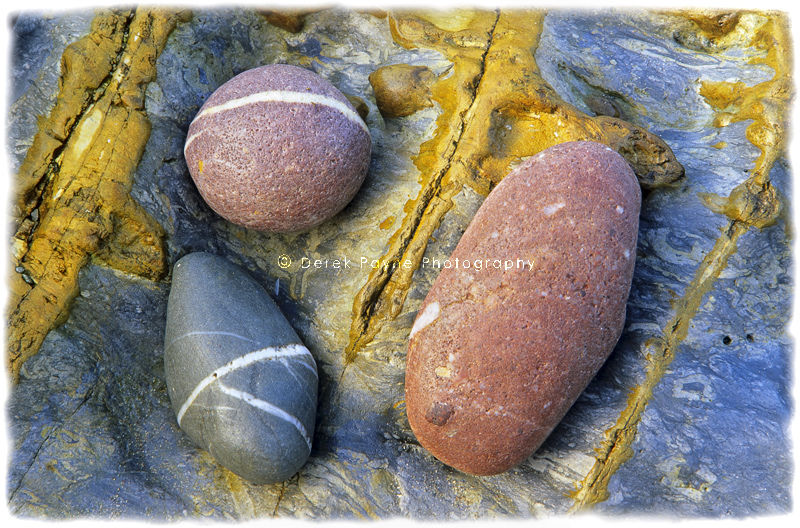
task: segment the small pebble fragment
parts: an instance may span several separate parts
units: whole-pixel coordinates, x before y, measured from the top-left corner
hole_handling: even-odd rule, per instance
[[[271,24],[292,33],[297,33],[301,31],[304,25],[306,16],[315,11],[311,10],[259,10],[258,12]]]
[[[431,87],[436,78],[433,72],[426,66],[414,66],[406,64],[396,64],[379,68],[368,76],[374,92],[377,106],[384,117],[401,117],[408,116],[424,108],[434,106],[431,97]]]
[[[597,116],[608,116],[617,118],[621,117],[621,113],[617,104],[613,99],[595,94],[591,94],[584,98],[584,102],[589,109],[591,111]]]
[[[362,120],[366,121],[369,114],[369,108],[365,101],[359,97],[351,95],[345,95],[348,100],[357,112],[362,119]]]
[[[347,98],[327,80],[313,72],[292,65],[276,64],[251,69],[236,76],[218,88],[203,105],[189,127],[184,152],[189,171],[202,197],[213,210],[231,222],[253,229],[272,232],[291,232],[309,229],[334,216],[353,198],[366,176],[370,161],[371,139],[368,127]]]
[[[600,143],[582,141],[559,144],[525,161],[501,181],[484,202],[449,259],[472,265],[443,268],[420,308],[409,339],[405,393],[408,420],[419,442],[442,462],[467,473],[489,475],[506,471],[531,455],[553,430],[611,353],[622,332],[633,272],[641,194],[634,172],[620,155]]]
[[[257,484],[280,482],[294,475],[305,463],[311,451],[317,402],[318,373],[314,359],[263,287],[240,268],[220,257],[205,253],[192,253],[179,260],[174,267],[172,286],[168,301],[164,359],[167,390],[180,427],[198,446],[207,451],[222,465],[247,480]]]

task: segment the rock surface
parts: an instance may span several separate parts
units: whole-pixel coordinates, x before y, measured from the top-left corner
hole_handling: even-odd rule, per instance
[[[446,464],[471,474],[486,475],[501,473],[522,462],[545,440],[605,361],[620,337],[625,319],[625,308],[633,274],[641,195],[637,179],[625,160],[606,146],[591,142],[570,142],[548,148],[517,167],[487,197],[428,293],[410,333],[404,395],[410,425],[421,445]]]
[[[189,171],[200,193],[211,208],[226,219],[243,226],[263,231],[284,232],[305,230],[331,218],[351,200],[363,182],[369,165],[371,144],[369,129],[344,95],[325,79],[311,71],[291,65],[277,64],[258,67],[239,74],[214,91],[201,108],[189,127],[184,152]]]
[[[318,375],[315,360],[262,286],[240,269],[222,258],[206,253],[191,253],[176,262],[168,303],[164,351],[164,370],[167,389],[178,424],[197,445],[210,452],[214,459],[238,475],[256,484],[281,482],[295,474],[306,461],[311,450],[316,415]]]
[[[734,517],[787,513],[792,509],[792,449],[787,430],[792,416],[790,366],[793,345],[786,332],[792,297],[792,260],[787,218],[769,213],[772,200],[742,199],[774,219],[760,228],[711,210],[698,192],[726,197],[760,168],[784,201],[791,195],[790,168],[778,143],[750,143],[748,127],[785,107],[775,98],[745,120],[732,119],[744,102],[755,104],[792,77],[773,59],[788,55],[780,17],[745,11],[732,31],[704,48],[701,29],[677,14],[636,11],[549,11],[537,25],[527,23],[525,13],[455,11],[437,19],[431,14],[377,16],[332,8],[307,15],[302,30],[294,34],[272,25],[250,9],[195,11],[192,19],[178,24],[155,62],[156,78],[147,84],[143,102],[152,129],[129,193],[164,229],[167,270],[185,253],[207,250],[246,269],[260,284],[279,284],[274,299],[316,359],[320,374],[318,419],[312,454],[298,475],[281,484],[255,486],[222,467],[178,429],[164,382],[163,341],[169,274],[160,280],[123,272],[93,257],[78,273],[79,294],[9,389],[8,505],[16,515],[57,518],[95,516],[159,521],[185,518],[246,519],[276,515],[309,519],[410,518],[432,520],[540,517],[563,514],[580,505],[605,516]],[[560,144],[577,122],[594,127],[589,97],[603,98],[626,120],[661,136],[686,170],[683,180],[644,193],[634,276],[624,332],[611,357],[539,450],[516,468],[494,477],[473,477],[444,466],[417,444],[406,420],[403,392],[407,339],[417,311],[440,270],[421,264],[416,268],[370,266],[397,248],[402,258],[444,259],[450,255],[490,188],[480,174],[493,175],[491,159],[468,157],[479,147],[503,155],[510,140],[530,146],[528,131]],[[374,143],[370,172],[357,196],[336,218],[300,235],[270,235],[241,228],[219,218],[202,202],[181,155],[189,123],[212,91],[239,72],[278,61],[312,68],[347,95],[361,97],[370,109],[367,120]],[[9,140],[22,156],[36,128],[35,114],[46,115],[58,92],[60,49],[86,33],[94,12],[37,16],[47,29],[44,46],[27,37],[30,52],[12,64],[20,98],[11,103]],[[394,64],[426,65],[435,73],[434,106],[405,117],[382,120],[367,77],[378,68]],[[484,87],[510,84],[508,73],[526,60],[531,52],[545,86],[527,85],[531,70],[510,80],[520,89],[508,100]],[[712,107],[700,93],[703,83],[741,81],[730,94],[746,98]],[[346,360],[352,322],[368,320],[373,338]],[[522,111],[547,87],[563,101],[539,106],[539,119]],[[351,259],[349,268],[301,267],[302,259]],[[410,30],[442,28],[428,41]],[[513,20],[528,28],[525,33],[502,30]],[[443,167],[461,171],[456,178],[438,178]],[[397,44],[398,28],[418,44]],[[527,38],[538,27],[541,35],[531,43]]]

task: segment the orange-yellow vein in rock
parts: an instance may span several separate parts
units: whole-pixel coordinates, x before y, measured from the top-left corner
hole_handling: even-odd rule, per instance
[[[360,350],[373,339],[384,323],[398,315],[405,301],[414,271],[418,268],[430,237],[452,205],[451,199],[466,185],[484,195],[508,173],[514,163],[557,143],[576,140],[592,140],[604,143],[618,151],[631,163],[643,186],[652,187],[671,184],[683,175],[683,169],[665,143],[645,130],[617,118],[588,116],[562,100],[540,75],[533,54],[538,44],[544,13],[540,11],[510,11],[494,12],[465,10],[454,15],[419,12],[394,13],[388,18],[395,41],[408,48],[420,47],[437,50],[453,63],[452,69],[441,76],[431,87],[432,98],[441,108],[433,138],[423,143],[414,162],[420,173],[421,188],[398,229],[390,239],[388,252],[380,259],[383,265],[372,272],[354,301],[349,343],[345,351],[345,363],[353,361]],[[407,261],[413,265],[399,267],[398,263]]]
[[[790,40],[786,18],[779,14],[770,14],[755,32],[749,45],[764,53],[762,57],[753,59],[751,63],[765,63],[774,70],[773,78],[750,88],[739,82],[701,82],[701,93],[718,112],[714,123],[718,128],[743,119],[754,119],[747,129],[746,136],[761,151],[749,178],[734,189],[727,198],[709,194],[700,195],[713,211],[727,215],[731,219],[696,271],[694,278],[675,305],[675,313],[665,327],[663,337],[649,341],[645,381],[633,389],[626,406],[613,426],[605,432],[604,440],[596,450],[596,462],[572,494],[574,501],[571,512],[582,510],[608,499],[608,483],[619,467],[633,456],[631,446],[636,436],[639,423],[655,388],[661,380],[688,332],[689,326],[704,297],[726,266],[729,257],[735,252],[738,238],[752,227],[763,228],[775,223],[781,212],[780,199],[769,181],[769,173],[774,163],[784,151],[786,112],[791,93],[791,65]]]
[[[20,274],[12,273],[8,320],[7,364],[15,380],[23,363],[36,353],[48,332],[67,317],[70,303],[78,291],[78,271],[92,258],[117,269],[152,279],[159,279],[165,271],[163,230],[130,196],[134,173],[150,134],[150,124],[144,110],[144,89],[155,77],[156,60],[173,28],[187,14],[155,9],[138,8],[135,12],[125,11],[105,12],[97,15],[87,36],[70,45],[62,55],[62,72],[56,104],[47,119],[41,119],[39,129],[19,171],[14,209],[18,224],[14,238],[13,267],[23,267],[31,285]],[[38,220],[32,220],[32,210],[38,210]]]

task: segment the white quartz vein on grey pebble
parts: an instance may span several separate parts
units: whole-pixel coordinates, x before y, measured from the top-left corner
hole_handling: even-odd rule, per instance
[[[230,361],[212,372],[200,381],[181,407],[178,413],[177,418],[179,425],[186,411],[193,403],[202,390],[218,379],[235,370],[249,366],[257,362],[277,358],[282,358],[294,356],[307,356],[313,363],[313,358],[308,350],[305,346],[298,344],[293,344],[283,347],[270,347],[257,350],[236,358]],[[305,363],[301,363],[312,371],[315,376],[317,376],[316,369]],[[220,332],[214,332],[208,334],[220,334]],[[228,335],[234,335],[236,334],[224,333]],[[195,335],[200,334],[198,331]]]

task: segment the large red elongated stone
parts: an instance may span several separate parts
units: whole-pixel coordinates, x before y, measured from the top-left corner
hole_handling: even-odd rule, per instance
[[[443,463],[478,476],[500,473],[523,461],[540,446],[604,363],[622,334],[634,266],[641,195],[636,177],[624,158],[604,145],[592,142],[573,142],[556,145],[528,159],[503,179],[485,200],[423,302],[410,335],[406,371],[406,403],[409,422],[420,443]]]

